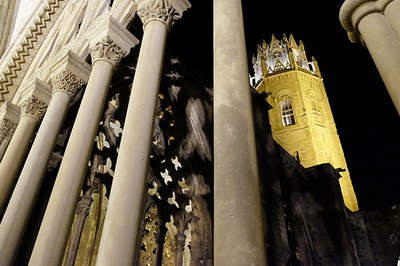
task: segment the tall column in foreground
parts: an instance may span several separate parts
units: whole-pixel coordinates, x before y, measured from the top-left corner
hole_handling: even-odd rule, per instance
[[[391,98],[399,114],[400,112],[400,37],[395,35],[400,33],[399,5],[397,0],[375,1],[377,0],[346,0],[343,4],[340,10],[339,17],[343,27],[347,30],[351,42],[358,42],[362,40],[367,48],[381,76]]]
[[[243,22],[241,0],[214,0],[214,195],[214,262],[216,266],[231,265],[266,265],[266,261],[259,181],[256,153],[251,100]]]
[[[43,180],[46,169],[55,144],[71,102],[83,84],[87,82],[90,72],[90,66],[82,59],[68,50],[65,55],[51,68],[53,90],[52,97],[42,122],[24,165],[0,226],[0,265],[9,265],[13,263],[23,236]]]
[[[172,24],[191,5],[187,0],[165,1],[158,1],[158,5],[153,5],[154,1],[146,0],[140,3],[138,7],[138,14],[143,22],[144,33],[134,79],[122,137],[109,201],[97,259],[97,266],[121,265],[137,265],[135,256],[138,252],[139,231],[143,214],[143,209],[145,196],[147,172],[149,164],[150,151],[156,104],[160,83],[167,31]]]
[[[92,71],[75,121],[53,189],[37,238],[31,257],[29,265],[60,265],[62,260],[73,220],[78,199],[83,183],[94,141],[96,135],[104,104],[114,71],[121,59],[129,53],[131,47],[139,41],[111,17],[97,21],[97,25],[88,37],[93,64]],[[113,252],[119,253],[118,249]]]
[[[21,167],[23,164],[31,142],[38,126],[45,113],[51,97],[51,90],[49,85],[38,79],[34,79],[22,93],[22,98],[20,102],[21,112],[21,116],[13,137],[10,142],[2,160],[0,164],[0,213],[4,212],[9,195],[12,190]]]
[[[2,106],[0,108],[0,162],[2,158],[14,133],[18,124],[20,116],[20,107],[9,102],[4,102]]]

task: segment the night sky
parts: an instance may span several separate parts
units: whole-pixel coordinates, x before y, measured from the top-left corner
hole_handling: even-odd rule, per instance
[[[299,1],[291,0],[251,1],[243,0],[243,5],[246,41],[249,59],[249,70],[252,74],[251,56],[256,53],[258,44],[264,39],[269,42],[273,33],[279,39],[284,32],[288,37],[292,33],[297,43],[302,39],[309,61],[313,55],[318,61],[333,114],[357,197],[361,209],[366,210],[387,207],[400,203],[400,174],[397,166],[400,165],[400,118],[389,96],[378,72],[367,49],[360,44],[353,44],[348,40],[346,32],[342,27],[339,20],[339,11],[343,1],[336,0],[332,1],[308,0]],[[181,59],[208,81],[212,82],[212,1],[191,0],[192,8],[185,12],[182,20],[177,22],[170,32],[169,44],[181,54]]]

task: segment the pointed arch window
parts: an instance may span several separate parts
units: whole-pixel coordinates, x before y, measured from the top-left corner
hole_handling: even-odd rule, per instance
[[[294,114],[293,109],[291,98],[289,95],[285,94],[283,96],[282,94],[280,101],[279,101],[281,113],[282,123],[283,126],[287,126],[295,124]]]

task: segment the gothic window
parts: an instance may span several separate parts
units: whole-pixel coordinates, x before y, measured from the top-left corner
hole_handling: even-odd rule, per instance
[[[311,112],[313,116],[314,120],[317,125],[323,125],[323,122],[321,110],[320,111],[319,105],[317,99],[313,94],[309,95],[309,98],[311,106]]]
[[[282,121],[282,125],[285,126],[287,126],[295,124],[294,114],[292,105],[291,98],[289,95],[285,94],[281,96],[281,100],[279,101],[280,105]]]

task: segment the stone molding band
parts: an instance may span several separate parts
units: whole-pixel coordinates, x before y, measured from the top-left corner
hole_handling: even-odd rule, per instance
[[[65,5],[68,1],[62,0],[48,0],[46,4],[43,5],[43,8],[38,17],[34,19],[32,24],[19,43],[12,52],[3,54],[9,58],[4,68],[0,70],[0,102],[7,100],[6,95],[8,94],[18,87],[23,70],[30,62],[29,57],[34,57],[37,51],[37,47],[41,39],[45,37],[50,29],[49,25],[60,15]]]

